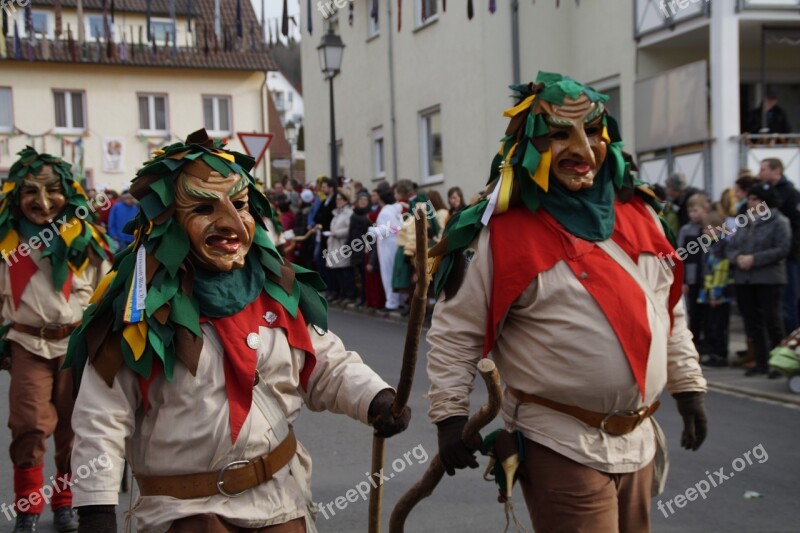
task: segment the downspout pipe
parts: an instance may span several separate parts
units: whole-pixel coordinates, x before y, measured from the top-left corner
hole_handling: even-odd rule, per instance
[[[389,90],[390,102],[390,123],[393,179],[396,184],[399,178],[398,170],[397,139],[396,112],[395,79],[393,53],[394,53],[393,47],[392,14],[391,1],[387,1],[388,43]]]

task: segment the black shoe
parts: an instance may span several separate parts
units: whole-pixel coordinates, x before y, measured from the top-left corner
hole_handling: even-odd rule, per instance
[[[37,530],[37,524],[40,514],[21,514],[23,513],[17,515],[17,516],[13,533],[35,533]]]
[[[714,354],[704,355],[701,359],[701,365],[708,367],[728,367],[728,362],[726,358],[721,357]]]
[[[764,369],[760,369],[755,367],[750,369],[749,369],[743,374],[747,377],[751,377],[757,375],[762,375],[767,373],[768,372]]]
[[[78,530],[78,517],[76,511],[72,508],[68,506],[54,510],[54,527],[59,533],[74,532]]]
[[[767,378],[770,379],[777,379],[782,377],[781,373],[773,369],[771,369],[767,374]]]

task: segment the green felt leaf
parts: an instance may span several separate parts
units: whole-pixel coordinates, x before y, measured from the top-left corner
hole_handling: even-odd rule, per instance
[[[527,170],[530,174],[534,174],[539,164],[541,159],[541,155],[536,149],[533,143],[527,143],[527,147],[525,151],[524,158],[522,162],[522,167]],[[521,179],[525,179],[524,175]]]
[[[164,235],[158,248],[155,255],[156,259],[165,267],[171,276],[175,276],[180,266],[188,254],[190,248],[190,244],[188,236],[183,228],[173,221]]]
[[[150,185],[152,191],[156,193],[164,206],[167,206],[173,203],[175,193],[174,182],[170,180],[159,180]]]
[[[307,324],[314,324],[326,331],[328,330],[327,307],[327,301],[316,291],[308,285],[301,284],[297,287],[300,293],[300,309]]]
[[[158,194],[151,192],[143,197],[140,201],[139,205],[143,213],[151,220],[155,218],[159,215],[167,208],[162,202]]]
[[[164,343],[155,330],[149,327],[147,337],[148,341],[148,345],[151,347],[153,352],[161,359],[162,363],[165,362],[165,358],[166,356]]]
[[[292,294],[288,295],[284,290],[275,283],[265,278],[264,288],[268,295],[278,302],[289,312],[292,317],[296,317],[297,308],[300,298],[300,293],[297,289],[298,285],[296,279],[293,288]]]
[[[232,172],[224,160],[218,157],[213,155],[207,154],[202,157],[202,161],[214,170],[221,174],[223,176],[227,176]]]
[[[179,291],[173,299],[169,317],[170,320],[189,329],[195,335],[200,336],[201,332],[199,324],[199,310],[195,301]]]

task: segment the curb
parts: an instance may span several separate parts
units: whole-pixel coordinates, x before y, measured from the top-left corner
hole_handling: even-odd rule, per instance
[[[709,389],[725,392],[734,393],[748,397],[770,401],[793,406],[800,406],[800,395],[795,395],[789,391],[784,394],[730,385],[726,383],[708,380],[708,385]],[[329,304],[329,309],[332,308],[346,313],[371,317],[378,319],[404,324],[408,322],[407,317],[402,315],[398,312],[383,313],[379,313],[377,309],[364,307],[359,308],[352,306],[346,307]],[[423,329],[428,329],[431,323],[427,321],[423,324]]]

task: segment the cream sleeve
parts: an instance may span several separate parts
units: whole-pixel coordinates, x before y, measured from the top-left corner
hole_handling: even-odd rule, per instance
[[[478,363],[482,357],[488,312],[488,304],[492,288],[492,276],[493,270],[488,228],[484,228],[468,249],[462,255],[455,257],[457,261],[468,261],[462,284],[455,295],[447,300],[443,294],[435,305],[431,327],[426,338],[431,346],[429,353],[427,369],[430,382],[429,397],[431,404],[428,414],[434,423],[453,416],[469,415],[469,396],[472,391]]]

